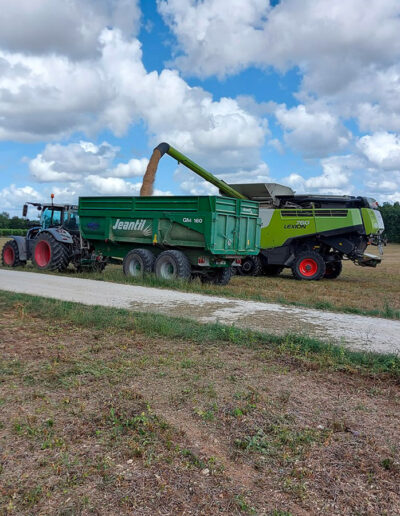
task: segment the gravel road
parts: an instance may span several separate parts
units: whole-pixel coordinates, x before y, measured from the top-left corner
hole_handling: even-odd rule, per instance
[[[134,311],[160,313],[172,316],[187,317],[204,323],[217,321],[221,323],[275,334],[300,333],[328,341],[340,343],[350,348],[387,353],[400,353],[400,321],[294,307],[277,304],[234,299],[161,289],[76,278],[0,269],[0,290],[10,291],[87,304],[130,309]]]

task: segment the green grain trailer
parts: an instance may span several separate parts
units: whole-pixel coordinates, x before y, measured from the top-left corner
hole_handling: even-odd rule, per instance
[[[186,279],[197,276],[204,282],[219,284],[227,284],[231,276],[231,266],[240,266],[241,258],[250,255],[258,255],[260,242],[260,222],[258,203],[250,200],[215,196],[193,196],[161,197],[80,197],[79,202],[80,227],[82,236],[94,249],[96,253],[105,257],[122,258],[124,273],[131,276],[140,276],[144,273],[154,271],[157,277],[163,279],[181,278]]]

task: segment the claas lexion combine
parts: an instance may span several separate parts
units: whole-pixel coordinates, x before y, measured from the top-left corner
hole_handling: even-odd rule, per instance
[[[349,259],[358,265],[374,267],[381,261],[380,257],[365,253],[368,243],[378,245],[381,251],[381,237],[384,227],[375,200],[363,197],[341,196],[297,195],[289,188],[276,184],[227,184],[166,143],[161,143],[154,150],[144,177],[140,196],[96,197],[80,197],[78,206],[33,203],[41,212],[40,224],[28,231],[27,237],[13,237],[3,248],[2,255],[3,265],[10,266],[24,265],[30,259],[38,269],[63,271],[71,263],[79,270],[85,268],[102,270],[108,262],[122,262],[125,275],[136,277],[152,272],[162,279],[199,277],[203,283],[227,284],[234,270],[240,274],[259,275],[278,275],[285,267],[290,268],[297,279],[314,280],[339,277],[343,259]],[[153,196],[153,186],[159,160],[166,153],[218,188],[221,195],[207,196]],[[24,216],[28,208],[24,205]]]

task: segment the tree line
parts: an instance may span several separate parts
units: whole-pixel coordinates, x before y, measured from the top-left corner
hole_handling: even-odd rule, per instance
[[[27,229],[31,227],[32,221],[16,216],[11,217],[7,212],[2,212],[0,215],[0,229]]]
[[[379,207],[380,212],[381,212],[385,227],[385,235],[388,241],[389,242],[400,243],[400,202],[395,202],[394,204],[386,203]]]

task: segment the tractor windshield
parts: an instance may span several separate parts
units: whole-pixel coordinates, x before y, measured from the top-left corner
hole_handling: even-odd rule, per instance
[[[56,209],[52,207],[46,207],[43,211],[41,217],[41,224],[43,229],[50,227],[57,226],[61,225],[62,221],[62,210],[60,209]]]

